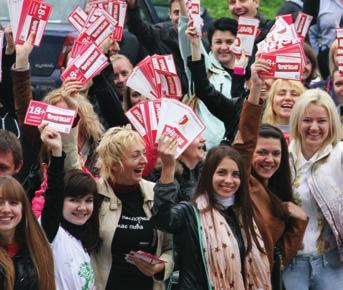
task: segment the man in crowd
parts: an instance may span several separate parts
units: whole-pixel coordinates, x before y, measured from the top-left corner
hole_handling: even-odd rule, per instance
[[[184,94],[187,90],[187,80],[179,48],[178,39],[178,33],[177,29],[178,25],[180,10],[180,5],[179,0],[169,0],[169,17],[172,23],[163,23],[155,25],[152,25],[143,21],[141,17],[138,5],[136,0],[127,0],[128,7],[127,12],[127,22],[129,31],[136,35],[141,44],[146,48],[149,54],[172,54],[175,62],[176,68],[182,84],[182,90]]]
[[[17,175],[22,167],[23,163],[23,156],[22,147],[20,142],[15,135],[11,132],[6,130],[0,129],[0,176],[13,176]]]

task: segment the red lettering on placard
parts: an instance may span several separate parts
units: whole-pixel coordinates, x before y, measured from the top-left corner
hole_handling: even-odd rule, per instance
[[[168,92],[169,90],[168,94],[171,95],[176,95],[176,86],[174,80],[174,79],[175,78],[171,77],[166,76],[166,78],[168,85]]]
[[[85,63],[81,66],[80,67],[80,71],[83,73],[85,73],[92,65],[96,60],[99,57],[100,53],[100,52],[96,50],[94,51],[93,51],[91,55],[88,58]]]
[[[105,31],[110,24],[107,20],[105,21],[93,32],[91,36],[94,40],[98,38],[100,34],[104,32],[102,31]]]
[[[53,114],[51,113],[47,113],[46,118],[48,121],[52,121],[63,124],[70,124],[72,120],[72,117],[60,115]]]
[[[246,25],[240,24],[238,28],[238,33],[236,34],[241,34],[254,35],[255,33],[255,29],[256,27],[252,25]]]
[[[73,17],[76,22],[81,25],[84,25],[85,23],[85,22],[78,14],[74,14]]]
[[[138,108],[133,108],[131,111],[132,113],[136,118],[139,122],[140,124],[144,126],[144,121],[141,113],[139,108],[137,107]]]
[[[113,15],[112,15],[114,19],[118,21],[119,17],[119,13],[120,7],[118,3],[114,3],[113,6]]]
[[[283,71],[283,72],[287,71],[292,72],[296,72],[300,70],[300,66],[299,64],[283,63],[277,63],[277,71]]]
[[[163,128],[162,135],[168,136],[166,137],[171,138],[176,137],[177,139],[178,147],[182,149],[187,144],[187,140],[180,131],[176,128],[172,127],[168,125],[165,125],[164,130]]]
[[[297,27],[296,28],[297,32],[300,33],[303,31],[306,19],[307,19],[306,16],[307,15],[301,15],[299,19],[299,22]]]

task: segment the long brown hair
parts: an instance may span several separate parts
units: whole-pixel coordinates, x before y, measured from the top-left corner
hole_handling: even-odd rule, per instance
[[[270,139],[275,139],[280,141],[281,149],[281,157],[280,164],[273,176],[269,178],[268,185],[265,189],[269,191],[272,204],[273,204],[272,208],[274,215],[280,218],[285,220],[288,218],[288,214],[286,213],[282,202],[287,202],[289,201],[294,202],[292,189],[291,178],[291,172],[290,168],[288,146],[285,138],[281,130],[278,128],[269,124],[262,124],[258,133],[258,137]],[[261,178],[252,166],[252,175],[264,184]]]
[[[22,218],[15,231],[15,242],[21,245],[25,245],[27,248],[36,271],[37,277],[38,290],[54,290],[55,288],[53,261],[52,253],[48,242],[41,228],[33,214],[30,203],[22,186],[13,177],[8,176],[4,177],[0,177],[0,192],[3,199],[8,200],[19,201],[22,205]],[[15,272],[13,262],[4,248],[5,244],[0,243],[0,266],[5,270],[5,290],[12,290],[14,286],[15,276]]]
[[[264,252],[258,240],[257,235],[254,229],[253,216],[253,207],[251,198],[249,192],[247,171],[244,168],[244,164],[238,151],[231,147],[227,146],[216,146],[209,150],[205,160],[203,168],[193,199],[195,201],[199,196],[204,194],[208,196],[209,206],[207,210],[217,209],[221,213],[221,209],[215,198],[215,193],[212,182],[213,176],[219,164],[224,158],[228,158],[232,160],[237,164],[240,174],[240,185],[235,195],[235,207],[242,221],[244,230],[246,234],[247,240],[246,254],[248,254],[252,247],[252,238],[261,252]]]

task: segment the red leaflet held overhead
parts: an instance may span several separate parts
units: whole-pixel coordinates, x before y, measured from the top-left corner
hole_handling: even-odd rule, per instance
[[[32,32],[34,34],[33,45],[39,46],[42,38],[50,15],[52,10],[52,6],[47,3],[42,1],[36,0],[28,1],[30,0],[24,0],[17,32],[16,39],[16,43],[23,44],[29,37]]]

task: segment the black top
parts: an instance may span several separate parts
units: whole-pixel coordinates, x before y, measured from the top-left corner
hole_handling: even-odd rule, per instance
[[[13,290],[38,290],[38,280],[37,273],[34,266],[32,261],[28,250],[26,246],[20,248],[19,252],[12,257],[13,262],[15,270],[15,282]],[[5,273],[4,269],[0,266],[0,290],[4,289],[5,277]]]
[[[151,277],[146,276],[134,265],[127,262],[126,257],[131,251],[135,251],[142,250],[154,254],[156,250],[157,242],[157,232],[153,224],[146,215],[143,209],[143,205],[144,201],[138,184],[135,186],[113,186],[117,197],[122,201],[122,212],[115,233],[112,243],[112,264],[106,289],[137,290],[152,289],[153,281]]]

